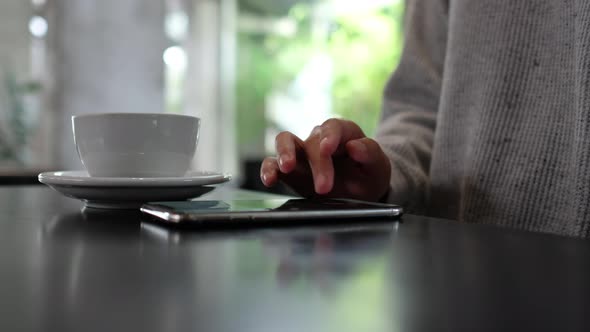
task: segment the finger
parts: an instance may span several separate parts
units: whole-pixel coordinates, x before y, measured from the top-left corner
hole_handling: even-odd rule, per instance
[[[261,165],[260,176],[262,183],[267,187],[271,187],[275,185],[278,181],[279,177],[278,173],[280,172],[278,164],[277,159],[273,157],[268,157],[263,160]]]
[[[322,124],[320,134],[321,134],[320,145],[320,154],[327,156],[331,156],[339,153],[344,152],[343,145],[348,141],[365,137],[364,134],[358,125],[351,121],[338,119],[329,119]]]
[[[389,185],[392,167],[390,162],[378,143],[374,140],[369,138],[361,138],[361,139],[349,141],[346,146],[348,157],[360,166],[359,170],[365,175],[366,179],[363,184],[359,186],[352,182],[347,184],[348,186],[347,190],[351,193],[355,193],[364,199],[371,200],[376,200],[380,199],[386,194],[389,189]]]
[[[334,184],[334,169],[332,156],[345,151],[343,147],[346,142],[350,140],[360,138],[365,136],[361,129],[354,122],[338,119],[329,119],[319,127],[314,128],[310,136],[305,143],[305,147],[314,180],[314,185],[316,193],[321,195],[329,193],[332,189]]]
[[[315,195],[313,179],[309,166],[307,166],[307,169],[299,170],[299,164],[295,171],[288,174],[282,173],[278,173],[279,181],[284,184],[295,192],[304,197],[311,197]]]
[[[320,153],[320,144],[322,128],[320,127],[316,127],[304,144],[305,151],[312,174],[314,182],[314,189],[316,193],[321,195],[329,193],[332,189],[333,185],[334,171],[331,155],[324,155]]]
[[[289,173],[296,167],[297,161],[297,150],[302,150],[303,145],[303,141],[295,135],[289,132],[284,131],[277,135],[275,141],[275,147],[277,154],[278,165],[280,170],[284,173]]]
[[[379,145],[375,140],[366,137],[355,140],[348,141],[346,144],[346,149],[349,157],[366,168],[373,168],[377,167],[382,169],[386,168],[390,163]]]

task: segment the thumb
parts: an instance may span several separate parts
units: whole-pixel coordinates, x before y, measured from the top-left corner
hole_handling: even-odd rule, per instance
[[[348,141],[345,146],[348,154],[351,159],[369,169],[375,169],[381,171],[389,171],[390,167],[390,163],[387,157],[377,142],[370,138],[365,137],[359,139]]]

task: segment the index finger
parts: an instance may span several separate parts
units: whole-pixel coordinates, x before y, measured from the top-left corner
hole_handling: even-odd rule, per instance
[[[288,173],[292,171],[295,167],[297,163],[297,151],[300,150],[304,143],[295,135],[289,132],[284,131],[277,135],[275,139],[275,147],[277,155],[278,163],[280,170],[284,173]]]

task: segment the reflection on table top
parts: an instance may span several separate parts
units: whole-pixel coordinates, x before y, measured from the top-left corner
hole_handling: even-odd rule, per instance
[[[177,232],[141,223],[137,213],[82,214],[79,202],[65,198],[44,187],[0,187],[0,331],[105,331],[110,330],[149,331],[319,331],[544,330],[587,330],[586,308],[590,305],[590,243],[580,240],[405,215],[402,223],[365,223],[332,227],[282,228],[233,232]],[[262,194],[219,189],[208,196],[216,199],[255,198]]]

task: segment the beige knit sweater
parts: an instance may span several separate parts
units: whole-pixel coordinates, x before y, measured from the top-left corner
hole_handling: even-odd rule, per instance
[[[475,223],[484,223],[573,236],[590,237],[590,0],[540,0],[530,1],[496,0],[408,0],[406,17],[406,43],[401,62],[386,88],[382,120],[376,137],[393,162],[390,201],[404,204],[417,213]]]

